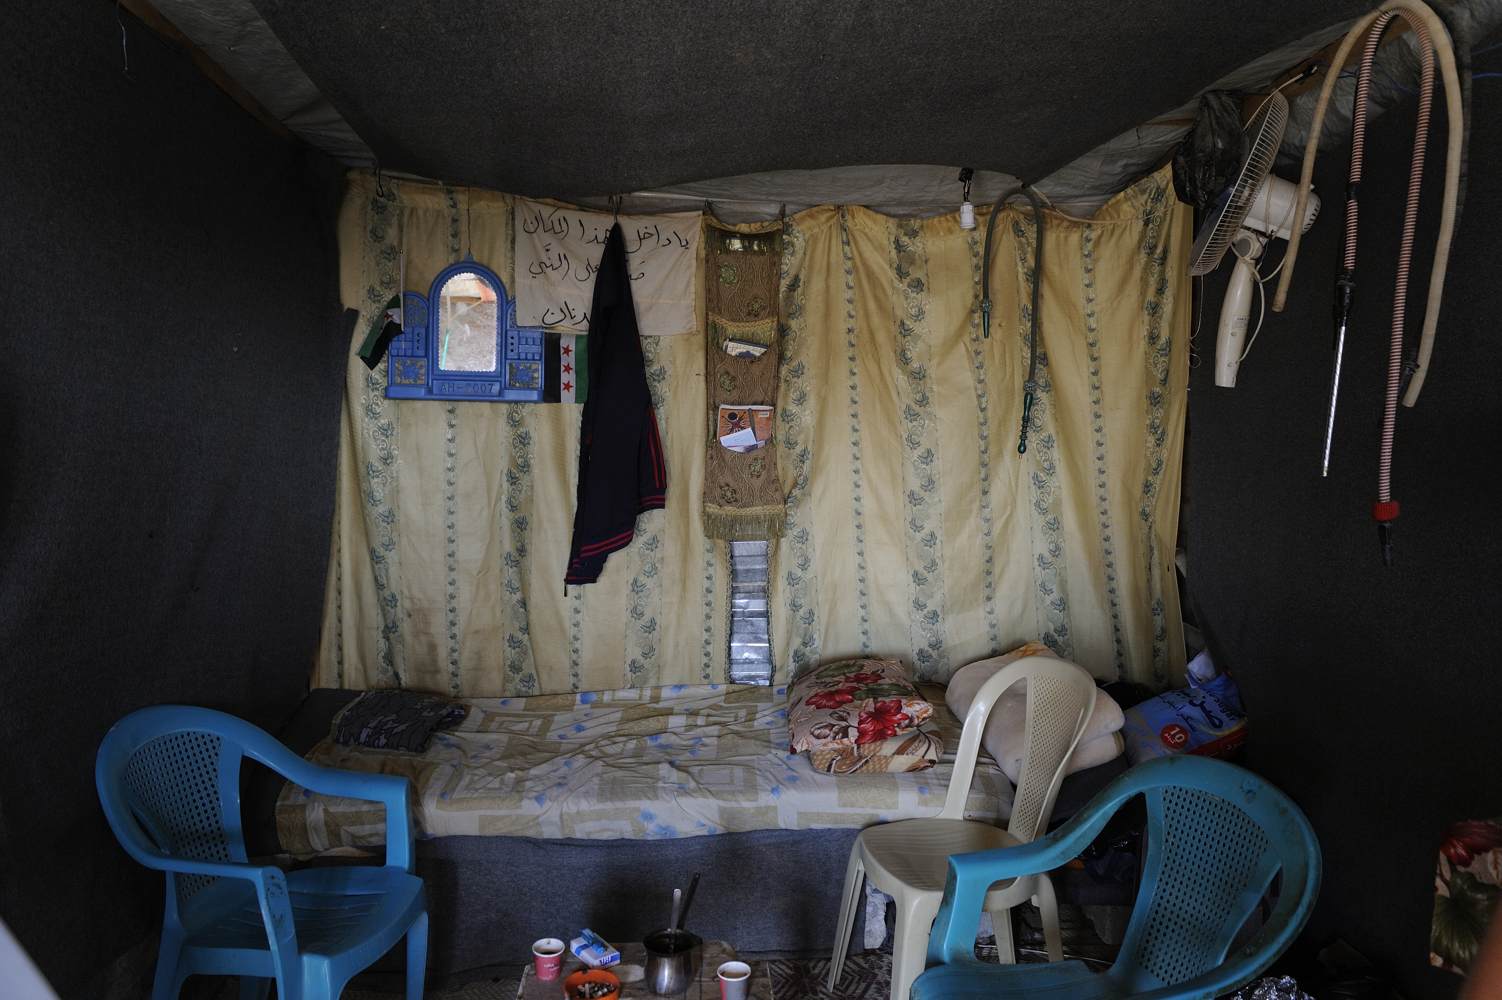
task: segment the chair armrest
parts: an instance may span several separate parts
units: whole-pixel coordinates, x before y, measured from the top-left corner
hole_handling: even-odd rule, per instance
[[[239,879],[251,882],[255,889],[273,961],[279,968],[297,955],[296,930],[285,874],[281,869],[273,865],[257,865],[235,862],[220,862],[178,857],[152,849],[148,865],[174,874]]]
[[[1126,798],[1134,794],[1118,781],[1098,794],[1090,803],[1057,831],[1025,844],[949,856],[944,896],[930,936],[927,965],[945,964],[974,959],[974,943],[985,898],[994,883],[1027,875],[1042,874],[1062,866],[1083,852],[1101,831]]]
[[[246,746],[245,752],[301,787],[320,794],[378,802],[385,806],[387,834],[386,866],[413,872],[415,851],[415,834],[410,817],[408,779],[400,776],[343,770],[315,764],[276,744],[274,748]]]
[[[251,864],[243,862],[222,862],[180,857],[160,851],[153,846],[148,848],[144,857],[139,855],[136,859],[151,868],[175,874],[220,878],[235,878],[259,884],[266,878],[269,872],[281,872],[276,866]]]

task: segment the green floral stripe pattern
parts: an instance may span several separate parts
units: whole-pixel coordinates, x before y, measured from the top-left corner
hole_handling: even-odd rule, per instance
[[[1126,662],[1121,603],[1109,495],[1109,469],[1100,348],[1100,337],[1095,278],[1095,259],[1096,227],[1086,224],[1082,231],[1082,283],[1090,395],[1092,437],[1097,517],[1104,571],[1104,584],[1112,630],[1115,671],[1118,680],[1124,679]]]
[[[505,403],[505,419],[509,435],[509,454],[504,476],[501,535],[505,542],[503,553],[503,605],[506,615],[503,661],[505,668],[505,689],[508,694],[521,695],[538,693],[539,689],[531,641],[526,594],[530,551],[529,538],[533,500],[533,434],[527,424],[526,404]]]
[[[445,616],[450,693],[456,696],[462,693],[460,645],[459,592],[459,573],[457,555],[457,406],[450,404],[445,407],[444,460],[445,570]]]
[[[577,586],[570,590],[569,625],[569,666],[570,690],[577,691],[582,690],[583,634],[584,608],[585,593],[590,588]]]
[[[809,413],[808,359],[809,337],[801,273],[794,273],[790,262],[802,263],[806,253],[806,236],[795,222],[785,224],[780,280],[781,293],[782,383],[777,418],[781,426],[779,462],[792,472],[792,484],[786,503],[786,567],[781,567],[789,626],[795,639],[786,669],[790,677],[819,661],[821,644],[817,602],[817,580],[814,573],[815,544],[813,536],[811,502],[808,491],[813,448],[813,428]]]
[[[972,269],[972,301],[969,325],[969,349],[977,411],[978,433],[977,461],[979,478],[978,501],[982,555],[982,600],[987,629],[988,647],[993,654],[1001,652],[1001,636],[995,598],[995,541],[992,499],[993,486],[990,441],[991,423],[989,391],[980,313],[983,255],[980,238],[976,229],[967,240]]]
[[[662,585],[658,560],[662,546],[661,526],[663,511],[648,511],[638,517],[634,547],[638,564],[631,581],[626,623],[626,651],[628,655],[624,687],[649,687],[657,684],[659,675],[660,619],[662,608]],[[660,435],[667,433],[663,418],[666,413],[668,372],[660,360],[661,351],[657,337],[642,337],[642,346],[646,376],[654,408],[658,418]]]
[[[948,672],[945,632],[945,596],[942,569],[942,503],[940,490],[937,421],[930,370],[931,348],[926,312],[927,286],[927,252],[921,225],[916,220],[898,222],[891,246],[897,316],[897,364],[904,395],[901,412],[903,445],[907,457],[904,466],[904,498],[906,510],[906,556],[912,592],[910,622],[912,653],[917,675],[923,679],[943,679]]]
[[[442,188],[449,215],[449,248],[451,260],[457,262],[459,258],[460,243],[460,218],[457,192],[451,187],[446,185]]]
[[[839,213],[843,274],[846,331],[851,492],[853,520],[856,587],[862,654],[869,654],[872,650],[865,535],[863,493],[864,486],[860,405],[859,376],[857,358],[855,289],[853,257],[846,209],[842,206]]]
[[[398,591],[399,574],[397,544],[398,514],[396,495],[398,448],[397,422],[391,404],[385,397],[386,369],[384,364],[365,374],[359,412],[363,442],[357,453],[363,457],[363,495],[373,577],[382,623],[377,645],[377,673],[382,686],[401,687],[405,671],[401,639],[402,613]],[[362,320],[368,326],[383,310],[398,286],[398,238],[399,226],[396,184],[387,187],[385,196],[374,193],[368,201],[364,270],[368,282]]]
[[[461,671],[459,598],[459,573],[457,553],[457,443],[458,412],[456,404],[448,403],[445,407],[444,475],[443,493],[445,540],[445,618],[450,694],[459,695],[463,689]],[[457,200],[452,189],[444,188],[445,198],[449,212],[449,258],[457,261],[459,254],[459,217]]]
[[[1031,413],[1027,454],[1019,457],[1027,462],[1031,497],[1034,558],[1035,600],[1041,628],[1041,640],[1058,655],[1069,660],[1073,655],[1073,641],[1070,626],[1059,483],[1057,479],[1057,438],[1052,426],[1052,385],[1048,359],[1039,335],[1036,397]],[[1021,371],[1027,372],[1032,311],[1030,293],[1034,255],[1032,226],[1013,219],[1012,228],[1020,278],[1018,340]]]
[[[715,619],[715,605],[717,566],[716,542],[706,537],[703,541],[703,572],[702,599],[703,609],[701,663],[701,679],[706,683],[714,683],[718,658],[714,649]]]
[[[1151,666],[1154,681],[1162,686],[1168,684],[1168,639],[1162,567],[1157,555],[1152,523],[1162,477],[1167,467],[1165,414],[1168,394],[1172,337],[1164,325],[1169,281],[1166,264],[1167,248],[1163,233],[1168,193],[1166,185],[1159,183],[1145,188],[1142,208],[1143,236],[1141,251],[1144,257],[1143,282],[1145,361],[1147,368],[1146,418],[1147,422],[1145,469],[1139,512],[1149,586],[1152,630]]]

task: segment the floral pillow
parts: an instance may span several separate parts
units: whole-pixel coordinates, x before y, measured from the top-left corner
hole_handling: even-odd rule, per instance
[[[921,696],[904,667],[898,661],[881,659],[852,659],[825,664],[801,675],[790,686],[788,719],[791,749],[797,753],[838,746],[876,743],[917,728],[933,714],[933,706]]]
[[[1502,893],[1502,825],[1501,818],[1490,820],[1458,822],[1451,826],[1440,849],[1435,878],[1436,897],[1432,919],[1430,965],[1464,975],[1471,971],[1490,922],[1502,920],[1498,902]]]
[[[876,742],[849,744],[831,744],[810,753],[809,760],[815,770],[833,774],[868,773],[898,773],[920,771],[933,767],[942,756],[944,740],[938,726],[931,721],[918,728]]]

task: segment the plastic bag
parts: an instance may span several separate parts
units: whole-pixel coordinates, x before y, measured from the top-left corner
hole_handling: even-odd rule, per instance
[[[1298,983],[1291,977],[1266,977],[1244,987],[1235,994],[1232,1000],[1315,1000],[1311,996],[1300,989]]]
[[[1189,753],[1208,756],[1222,756],[1238,748],[1245,741],[1247,720],[1238,689],[1230,676],[1217,673],[1207,653],[1202,653],[1189,665],[1189,687],[1165,692],[1124,711],[1125,723],[1122,732],[1128,757],[1133,764],[1175,753]]]
[[[1235,180],[1246,152],[1247,140],[1240,117],[1240,102],[1237,96],[1225,91],[1213,91],[1202,95],[1195,122],[1175,153],[1172,165],[1174,186],[1178,198],[1202,211],[1214,202],[1219,194]]]

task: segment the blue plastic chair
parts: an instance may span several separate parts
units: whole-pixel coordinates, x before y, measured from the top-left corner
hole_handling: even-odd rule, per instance
[[[414,851],[406,778],[341,771],[310,764],[254,725],[224,713],[194,707],[158,706],[134,712],[117,723],[103,739],[96,761],[96,786],[106,817],[119,842],[136,862],[166,873],[166,904],[152,1000],[174,1000],[189,974],[241,976],[241,998],[265,997],[273,980],[280,1000],[334,1000],[352,976],[371,965],[406,935],[408,1000],[422,1000],[428,922],[423,881],[412,874]],[[250,757],[305,788],[324,794],[382,802],[386,810],[387,845],[385,866],[314,867],[291,872],[247,862],[241,822],[239,779],[244,757]]]
[[[1145,763],[1121,776],[1057,831],[1026,845],[951,856],[944,898],[930,937],[927,969],[912,986],[913,1000],[1056,996],[1073,998],[1212,998],[1231,992],[1264,972],[1304,927],[1317,896],[1321,870],[1318,842],[1307,820],[1287,796],[1252,773],[1221,761],[1178,755]],[[1146,801],[1148,845],[1138,897],[1115,964],[1097,974],[1078,961],[1016,965],[981,963],[973,952],[986,889],[997,881],[1050,871],[1079,856],[1127,801],[1140,794]],[[1251,914],[1267,895],[1276,877],[1281,877],[1275,906],[1251,937],[1230,953]]]

